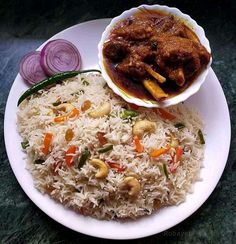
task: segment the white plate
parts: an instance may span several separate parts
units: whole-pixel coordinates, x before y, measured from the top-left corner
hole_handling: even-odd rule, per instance
[[[206,81],[198,93],[185,102],[188,105],[197,108],[205,121],[206,146],[204,164],[201,174],[203,181],[197,182],[194,186],[194,193],[188,195],[186,201],[178,206],[167,207],[155,214],[132,221],[125,222],[109,221],[101,221],[88,217],[81,216],[57,203],[46,195],[43,195],[34,188],[32,177],[25,168],[24,154],[21,150],[21,139],[16,129],[16,122],[17,102],[22,92],[28,88],[18,74],[10,91],[6,107],[4,125],[5,141],[8,157],[13,171],[19,183],[25,192],[29,197],[39,208],[56,221],[76,231],[93,236],[114,239],[125,239],[138,238],[158,233],[167,229],[179,223],[189,216],[200,207],[209,196],[214,189],[221,176],[227,160],[230,142],[230,132],[231,134],[229,113],[225,97],[219,82],[212,69],[211,69]],[[110,21],[109,19],[101,19],[83,23],[72,27],[61,32],[53,37],[53,39],[62,38],[69,40],[77,46],[81,54],[83,63],[81,68],[90,68],[98,67],[97,46],[103,31]]]

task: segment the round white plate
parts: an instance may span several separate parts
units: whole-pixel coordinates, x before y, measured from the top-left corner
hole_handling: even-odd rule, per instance
[[[24,154],[21,149],[21,140],[16,128],[16,122],[17,102],[22,92],[28,88],[23,81],[21,77],[17,75],[10,92],[6,106],[4,126],[5,141],[8,157],[13,171],[19,183],[25,192],[29,197],[39,208],[56,221],[76,231],[93,236],[114,239],[127,239],[144,237],[161,232],[179,223],[196,211],[206,200],[214,189],[222,174],[227,160],[230,142],[230,132],[231,134],[229,113],[225,97],[219,82],[212,69],[211,69],[204,84],[198,93],[187,100],[186,104],[195,108],[199,111],[205,123],[205,130],[206,146],[204,164],[205,167],[201,170],[201,175],[204,181],[198,182],[194,185],[194,193],[188,195],[186,201],[178,206],[167,207],[150,216],[144,217],[134,221],[121,222],[115,221],[101,221],[89,217],[85,217],[65,208],[60,204],[51,199],[47,195],[43,195],[34,188],[32,177],[25,168]],[[76,25],[55,35],[52,39],[61,38],[67,39],[77,46],[82,56],[82,69],[98,67],[97,49],[97,45],[105,28],[109,23],[111,19],[100,19]]]

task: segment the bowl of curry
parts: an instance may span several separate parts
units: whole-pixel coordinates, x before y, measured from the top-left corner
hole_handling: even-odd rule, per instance
[[[212,61],[210,45],[203,29],[188,15],[182,13],[179,9],[158,5],[143,5],[123,12],[120,16],[113,18],[103,33],[100,41],[98,45],[98,50],[99,64],[104,78],[111,89],[118,95],[128,102],[139,106],[150,107],[167,107],[184,101],[199,90],[206,78]]]

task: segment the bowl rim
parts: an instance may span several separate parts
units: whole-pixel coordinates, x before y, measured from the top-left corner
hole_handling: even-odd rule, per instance
[[[206,36],[203,28],[193,19],[187,14],[182,13],[178,8],[173,7],[169,7],[165,5],[161,5],[157,4],[151,5],[143,4],[141,5],[130,9],[125,11],[118,16],[114,17],[106,28],[102,34],[100,41],[98,45],[98,54],[99,66],[101,70],[103,78],[104,78],[108,85],[113,91],[116,94],[122,97],[126,102],[136,104],[136,105],[150,108],[159,107],[166,107],[174,105],[184,101],[197,92],[198,92],[201,86],[205,81],[209,71],[212,61],[212,55],[208,64],[195,79],[189,87],[179,94],[175,96],[160,102],[137,98],[127,93],[116,85],[112,80],[108,74],[104,65],[103,58],[103,45],[108,38],[111,31],[116,24],[121,21],[129,17],[138,11],[142,8],[149,10],[158,10],[165,13],[169,13],[178,19],[184,21],[186,25],[192,29],[198,37],[201,43],[207,50],[211,55],[211,50],[210,46],[209,41]]]

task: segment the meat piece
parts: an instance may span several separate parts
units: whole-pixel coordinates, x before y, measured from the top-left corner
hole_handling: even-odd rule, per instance
[[[118,62],[123,60],[130,51],[129,48],[130,50],[129,44],[124,40],[113,40],[105,43],[104,46],[103,50],[104,54],[107,58],[109,58],[115,62]]]
[[[147,72],[145,66],[145,64],[140,60],[138,56],[129,56],[121,63],[117,64],[116,69],[119,73],[120,72],[133,79],[137,79],[139,80],[147,76]]]
[[[156,58],[156,62],[161,71],[168,75],[170,79],[175,80],[177,84],[182,85],[184,84],[182,75],[180,75],[180,67],[183,71],[185,78],[189,78],[193,76],[197,72],[205,65],[209,62],[210,58],[209,54],[203,46],[189,39],[179,37],[175,36],[162,35],[155,40],[158,42],[158,54]]]
[[[122,28],[116,28],[113,30],[113,34],[116,36],[122,37],[127,40],[131,40],[136,41],[144,40],[150,38],[155,32],[155,31],[150,24],[150,21],[140,18],[138,18],[134,21],[130,23],[132,24],[122,26]]]
[[[152,59],[156,56],[156,52],[155,49],[153,49],[151,44],[146,42],[147,43],[142,43],[138,45],[135,45],[131,46],[130,51],[131,49],[131,54],[136,55],[138,55],[140,60],[144,61]]]
[[[186,30],[185,26],[181,23],[176,21],[173,16],[165,16],[161,18],[158,18],[155,22],[155,27],[157,34],[162,34],[164,33],[173,36],[187,37]]]

